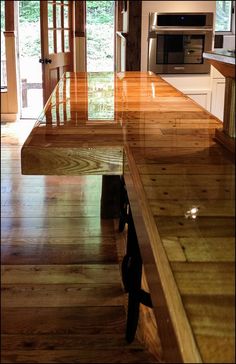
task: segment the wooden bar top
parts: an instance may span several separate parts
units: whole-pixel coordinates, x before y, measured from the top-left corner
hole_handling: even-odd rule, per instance
[[[170,352],[175,350],[169,331],[173,330],[182,362],[188,363],[235,362],[234,350],[235,336],[235,271],[235,228],[234,224],[235,208],[235,172],[232,154],[214,141],[215,129],[222,126],[219,120],[159,77],[150,72],[127,72],[123,73],[66,73],[59,82],[22,149],[22,173],[44,175],[123,174],[126,184],[148,283],[151,294],[165,360],[171,362]]]

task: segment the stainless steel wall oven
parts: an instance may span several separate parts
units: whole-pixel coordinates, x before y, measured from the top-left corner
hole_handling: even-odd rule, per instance
[[[204,73],[210,73],[210,65],[203,58],[203,52],[208,51],[212,49],[213,33],[213,13],[168,13],[164,14],[156,13],[150,13],[149,17],[148,56],[148,70],[158,73]]]

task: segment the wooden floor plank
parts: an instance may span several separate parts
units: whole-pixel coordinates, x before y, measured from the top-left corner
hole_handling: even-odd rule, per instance
[[[5,357],[2,361],[2,363],[60,363],[89,363],[87,364],[96,363],[140,363],[155,363],[154,359],[147,358],[147,356],[143,352],[136,349],[132,349],[126,348],[122,350],[120,349],[104,350],[95,350],[97,349],[89,350],[48,350],[26,351],[11,351],[5,353]]]
[[[5,205],[1,215],[2,217],[19,218],[23,213],[25,218],[42,218],[61,217],[65,218],[78,217],[100,217],[100,204],[98,203],[89,204],[81,202],[76,205],[64,205],[62,209],[56,202],[48,203],[46,207],[45,204],[41,206],[36,209],[36,203],[35,206],[31,200],[31,205],[17,207],[16,205],[12,204]]]
[[[24,265],[27,264],[68,264],[77,264],[82,263],[86,264],[97,263],[114,263],[117,261],[116,252],[111,244],[107,244],[99,245],[99,243],[87,243],[88,239],[85,239],[84,244],[80,239],[78,244],[41,244],[19,245],[11,244],[11,249],[5,244],[2,245],[1,250],[1,259],[4,264]],[[97,241],[99,241],[98,237]]]
[[[3,334],[18,335],[42,335],[46,334],[51,335],[95,335],[111,334],[119,335],[124,339],[125,318],[124,311],[124,307],[120,306],[110,307],[111,306],[83,307],[69,307],[4,307],[4,315],[2,316],[1,329]]]
[[[42,335],[3,335],[2,340],[2,349],[8,351],[31,350],[85,350],[83,349],[90,350],[95,344],[97,349],[101,350],[105,350],[115,348],[116,350],[123,346],[127,346],[125,339],[119,334],[112,333],[113,335],[106,333],[97,334],[91,335],[85,334],[84,335],[82,331],[81,334],[71,335],[50,335],[46,334]],[[133,349],[142,349],[141,344],[135,340],[130,346]]]
[[[69,264],[61,265],[63,264],[51,265],[2,265],[2,274],[1,278],[3,284],[56,284],[76,284],[80,283],[85,284],[111,284],[120,280],[120,273],[117,264],[104,264],[75,264],[71,265]]]
[[[31,285],[19,284],[15,285],[11,284],[2,284],[2,305],[9,307],[64,307],[68,306],[72,307],[91,306],[121,306],[123,303],[123,297],[120,285],[113,283],[104,285],[92,284],[48,284],[44,285],[40,284]]]

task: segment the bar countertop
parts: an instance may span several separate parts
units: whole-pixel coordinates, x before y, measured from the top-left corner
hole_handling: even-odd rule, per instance
[[[234,241],[235,233],[234,220],[235,214],[234,197],[235,170],[232,154],[214,141],[215,129],[221,127],[219,120],[159,77],[150,72],[128,72],[124,73],[66,73],[57,86],[22,149],[22,174],[50,174],[63,175],[102,174],[124,175],[140,246],[141,253],[152,299],[163,350],[163,357],[171,362],[168,352],[175,351],[168,336],[168,327],[173,330],[182,362],[189,363],[234,362],[235,330],[234,326],[235,304]]]
[[[213,60],[224,63],[229,64],[235,65],[235,51],[231,51],[222,49],[212,51],[204,52],[203,55],[204,58]]]

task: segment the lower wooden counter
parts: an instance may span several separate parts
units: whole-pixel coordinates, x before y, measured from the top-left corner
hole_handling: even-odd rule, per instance
[[[215,129],[221,127],[221,123],[213,116],[159,77],[149,72],[127,72],[123,73],[65,74],[52,95],[45,109],[22,149],[22,170],[24,174],[35,174],[78,175],[85,174],[124,175],[145,270],[161,341],[162,359],[167,362],[201,363],[234,362],[235,322],[235,296],[234,273],[235,250],[234,246],[235,230],[234,220],[235,214],[235,172],[232,154],[214,142]]]

